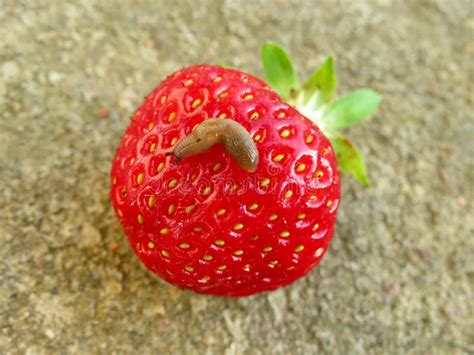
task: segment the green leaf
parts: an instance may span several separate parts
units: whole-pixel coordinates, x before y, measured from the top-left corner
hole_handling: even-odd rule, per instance
[[[303,85],[304,103],[307,104],[311,99],[316,100],[313,107],[316,108],[323,104],[328,103],[332,98],[335,92],[336,86],[336,82],[335,71],[332,57],[328,57],[324,63],[317,69]]]
[[[223,68],[230,68],[230,66],[223,60],[219,60],[216,62],[216,66],[217,65]]]
[[[358,123],[371,116],[375,111],[381,100],[381,96],[371,90],[365,89],[357,90],[345,95],[331,104],[326,111],[325,111],[321,120],[323,124],[331,129],[342,129]]]
[[[262,48],[261,53],[262,62],[270,85],[280,96],[284,100],[289,98],[291,92],[297,88],[298,82],[296,74],[292,63],[287,52],[283,48],[276,44],[272,43],[265,43]]]
[[[338,133],[335,133],[331,135],[330,134],[329,138],[335,151],[338,164],[340,170],[353,176],[359,181],[362,185],[367,187],[369,183],[367,175],[365,163],[364,159],[356,147],[350,142],[348,138]]]

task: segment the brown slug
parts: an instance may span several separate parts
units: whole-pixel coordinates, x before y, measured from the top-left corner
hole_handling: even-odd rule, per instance
[[[236,160],[240,167],[249,172],[254,172],[258,164],[259,156],[257,148],[248,131],[240,124],[233,120],[229,119],[210,118],[197,125],[191,134],[182,139],[175,147],[172,154],[175,156],[175,162],[187,157],[201,153],[209,149],[216,144],[219,143],[223,145],[228,153]]]

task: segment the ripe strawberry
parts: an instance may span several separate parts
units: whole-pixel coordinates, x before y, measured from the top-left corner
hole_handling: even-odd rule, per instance
[[[117,150],[111,173],[112,183],[111,196],[115,211],[135,252],[148,268],[172,284],[198,292],[217,295],[242,296],[270,290],[293,282],[307,273],[317,265],[326,251],[333,234],[340,194],[340,182],[335,153],[329,141],[317,126],[284,101],[262,81],[240,71],[209,65],[187,67],[174,73],[153,90],[136,112]],[[177,161],[172,155],[178,142],[193,132],[193,128],[211,118],[236,121],[248,131],[258,150],[259,162],[254,172],[245,171],[223,146],[218,144],[204,152]]]

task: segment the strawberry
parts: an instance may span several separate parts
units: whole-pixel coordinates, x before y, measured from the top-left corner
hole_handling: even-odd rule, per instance
[[[333,234],[340,197],[340,181],[336,153],[343,162],[343,167],[366,184],[365,169],[359,154],[347,140],[334,130],[330,130],[336,151],[329,140],[312,120],[300,113],[293,105],[299,105],[309,117],[314,112],[327,127],[344,126],[336,107],[338,102],[328,105],[334,85],[327,68],[323,66],[317,79],[298,90],[291,63],[283,49],[268,43],[262,52],[265,68],[275,92],[261,80],[240,71],[211,65],[192,66],[173,73],[152,91],[137,110],[118,147],[111,171],[113,206],[134,251],[147,267],[172,284],[201,293],[231,296],[243,296],[271,290],[291,283],[306,274],[316,266],[326,252]],[[253,148],[256,155],[251,168],[246,168],[247,154]],[[354,162],[358,169],[349,168]]]

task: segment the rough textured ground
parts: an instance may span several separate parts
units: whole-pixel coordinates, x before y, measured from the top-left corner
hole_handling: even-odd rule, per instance
[[[474,351],[474,300],[473,135],[473,3],[469,1],[275,1],[12,1],[0,1],[0,353],[59,353],[294,354],[462,354]],[[305,75],[328,55],[336,56],[341,93],[357,87],[373,87],[385,97],[376,119],[350,132],[367,157],[373,186],[366,191],[346,176],[343,182],[343,198],[335,239],[325,260],[310,276],[278,292],[235,300],[200,296],[174,288],[157,279],[141,265],[128,246],[108,200],[108,174],[114,150],[134,108],[148,91],[168,73],[188,64],[222,61],[262,76],[257,53],[262,42],[271,38],[287,46]]]

